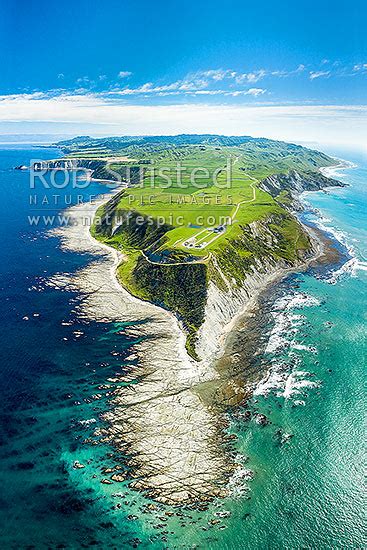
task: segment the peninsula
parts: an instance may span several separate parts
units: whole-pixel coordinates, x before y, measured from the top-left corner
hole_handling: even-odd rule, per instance
[[[233,321],[245,312],[266,286],[290,272],[304,269],[311,259],[322,254],[322,246],[311,229],[300,223],[295,212],[301,208],[298,199],[300,193],[343,184],[324,175],[320,169],[335,165],[336,161],[323,153],[289,143],[243,136],[181,135],[175,136],[117,137],[97,139],[82,137],[58,143],[65,156],[60,159],[34,164],[36,170],[64,169],[77,171],[86,170],[88,176],[116,184],[110,199],[95,210],[91,234],[102,246],[117,251],[113,266],[124,293],[119,303],[133,303],[135,317],[151,321],[149,332],[144,323],[134,333],[145,336],[136,344],[137,364],[114,392],[113,409],[106,417],[109,428],[100,433],[118,449],[131,456],[129,477],[134,487],[165,503],[199,503],[227,493],[228,480],[240,467],[231,455],[225,430],[224,408],[242,402],[250,391],[245,378],[225,380],[217,392],[219,375],[215,368],[216,362],[223,352]],[[106,319],[113,305],[104,302],[114,299],[105,293],[101,299]],[[83,251],[92,251],[86,236]],[[124,319],[113,314],[111,320]],[[72,213],[78,216],[77,206]]]

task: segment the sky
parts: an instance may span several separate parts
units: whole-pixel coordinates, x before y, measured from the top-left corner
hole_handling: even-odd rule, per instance
[[[120,1],[106,0],[50,1],[0,0],[0,134],[120,135],[148,134],[209,133],[262,136],[293,141],[312,141],[344,143],[361,143],[365,138],[367,127],[367,38],[362,26],[367,14],[367,4],[361,1],[291,1],[187,0],[183,2],[159,0]]]

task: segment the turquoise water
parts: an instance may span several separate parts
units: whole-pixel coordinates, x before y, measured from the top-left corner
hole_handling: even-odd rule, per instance
[[[342,172],[348,187],[306,197],[323,215],[322,224],[338,235],[350,250],[351,260],[335,273],[323,268],[291,277],[280,285],[273,300],[266,304],[274,320],[268,326],[268,348],[262,359],[271,374],[260,383],[249,405],[230,414],[231,431],[237,435],[236,448],[239,460],[244,463],[243,478],[235,481],[231,498],[215,503],[203,512],[182,511],[181,515],[165,516],[169,508],[147,509],[148,500],[130,490],[125,484],[102,485],[103,469],[114,464],[113,449],[83,443],[102,422],[100,416],[109,405],[106,390],[100,389],[108,377],[121,368],[133,342],[124,336],[124,325],[82,323],[73,314],[76,296],[48,286],[46,281],[57,272],[74,272],[92,258],[61,252],[56,238],[48,236],[46,226],[32,227],[28,224],[29,202],[28,173],[11,171],[12,166],[37,158],[53,158],[56,150],[8,149],[0,150],[1,263],[0,267],[1,347],[3,354],[0,382],[1,402],[0,452],[1,470],[1,548],[131,548],[183,548],[244,549],[363,548],[363,469],[364,399],[367,324],[365,303],[367,275],[366,203],[367,159],[363,153],[335,151],[335,155],[355,162],[359,167]],[[255,422],[257,413],[265,414],[270,422],[264,427]],[[102,193],[104,188],[96,183],[83,194]],[[73,469],[75,459],[86,465],[84,469]],[[244,410],[249,410],[253,418],[248,420]],[[51,214],[61,209],[48,206]]]

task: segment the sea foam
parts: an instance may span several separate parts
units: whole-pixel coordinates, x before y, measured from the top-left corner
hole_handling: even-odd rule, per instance
[[[321,302],[315,297],[309,294],[297,292],[285,295],[275,302],[271,313],[274,323],[264,355],[270,360],[271,366],[266,377],[259,382],[253,392],[254,396],[273,394],[286,400],[303,394],[305,390],[317,387],[320,383],[310,379],[311,373],[297,368],[301,362],[301,355],[296,352],[318,353],[316,348],[298,341],[297,336],[299,329],[306,323],[306,317],[295,310],[319,306]],[[284,351],[287,360],[279,360],[279,355]]]

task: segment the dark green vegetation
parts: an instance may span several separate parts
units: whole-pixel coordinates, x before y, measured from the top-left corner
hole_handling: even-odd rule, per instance
[[[295,196],[307,188],[321,188],[330,185],[329,180],[320,174],[318,168],[336,162],[324,154],[296,145],[271,140],[241,137],[183,135],[110,138],[96,139],[81,137],[58,144],[66,154],[65,158],[89,168],[96,162],[94,177],[106,177],[113,169],[129,186],[117,194],[110,202],[98,211],[92,231],[95,237],[123,251],[126,259],[118,269],[119,280],[133,294],[143,299],[152,301],[175,312],[182,321],[188,335],[188,349],[195,358],[195,335],[204,318],[208,281],[213,281],[222,291],[241,286],[250,273],[268,270],[278,265],[283,267],[295,265],[311,252],[309,237],[289,209]]]

